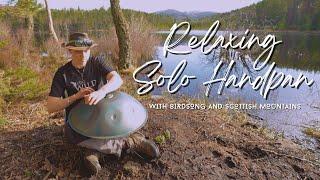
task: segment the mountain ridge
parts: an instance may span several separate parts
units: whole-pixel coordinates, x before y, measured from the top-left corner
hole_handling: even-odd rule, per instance
[[[215,15],[219,13],[207,11],[180,11],[173,9],[165,9],[167,10],[157,11],[152,14],[164,15],[172,17],[176,19],[182,20],[183,19],[199,19],[207,17],[210,17]]]

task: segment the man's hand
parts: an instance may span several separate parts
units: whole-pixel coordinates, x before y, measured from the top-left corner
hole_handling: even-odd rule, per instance
[[[81,88],[80,91],[78,91],[75,95],[77,99],[81,99],[82,98],[86,95],[90,94],[90,93],[94,92],[94,89],[90,88],[92,87],[87,87],[85,88]]]
[[[106,93],[104,91],[100,90],[93,92],[86,96],[88,96],[88,104],[91,105],[95,105],[106,96]]]
[[[120,76],[116,71],[109,72],[111,73],[106,74],[106,79],[108,82],[97,91],[93,92],[88,95],[85,95],[85,103],[91,105],[95,105],[101,100],[109,93],[116,90],[121,86],[123,82]]]

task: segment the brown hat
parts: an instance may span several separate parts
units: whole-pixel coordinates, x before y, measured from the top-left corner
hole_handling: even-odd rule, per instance
[[[80,50],[86,50],[96,46],[98,45],[96,44],[88,37],[87,33],[83,33],[77,32],[75,33],[70,34],[69,38],[69,42],[61,44],[63,45],[61,46],[67,48],[65,49]]]

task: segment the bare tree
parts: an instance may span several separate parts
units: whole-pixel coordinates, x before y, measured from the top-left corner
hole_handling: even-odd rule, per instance
[[[48,19],[49,23],[48,21],[49,27],[50,33],[51,33],[53,37],[56,42],[56,43],[60,45],[59,40],[54,29],[52,17],[50,7],[49,9],[48,1],[46,0],[44,0],[48,16]]]
[[[118,40],[119,48],[119,61],[117,64],[118,69],[121,70],[129,68],[132,64],[132,60],[130,42],[130,37],[128,29],[128,25],[123,14],[121,9],[119,0],[110,0],[111,11],[115,27]]]

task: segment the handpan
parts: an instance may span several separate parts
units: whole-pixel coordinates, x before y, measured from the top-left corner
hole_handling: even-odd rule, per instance
[[[103,99],[96,105],[86,105],[83,100],[75,106],[69,113],[68,122],[71,128],[80,134],[88,137],[100,139],[107,139],[111,138],[124,137],[140,129],[146,123],[147,119],[147,111],[141,103],[131,96],[123,92],[111,92]]]

